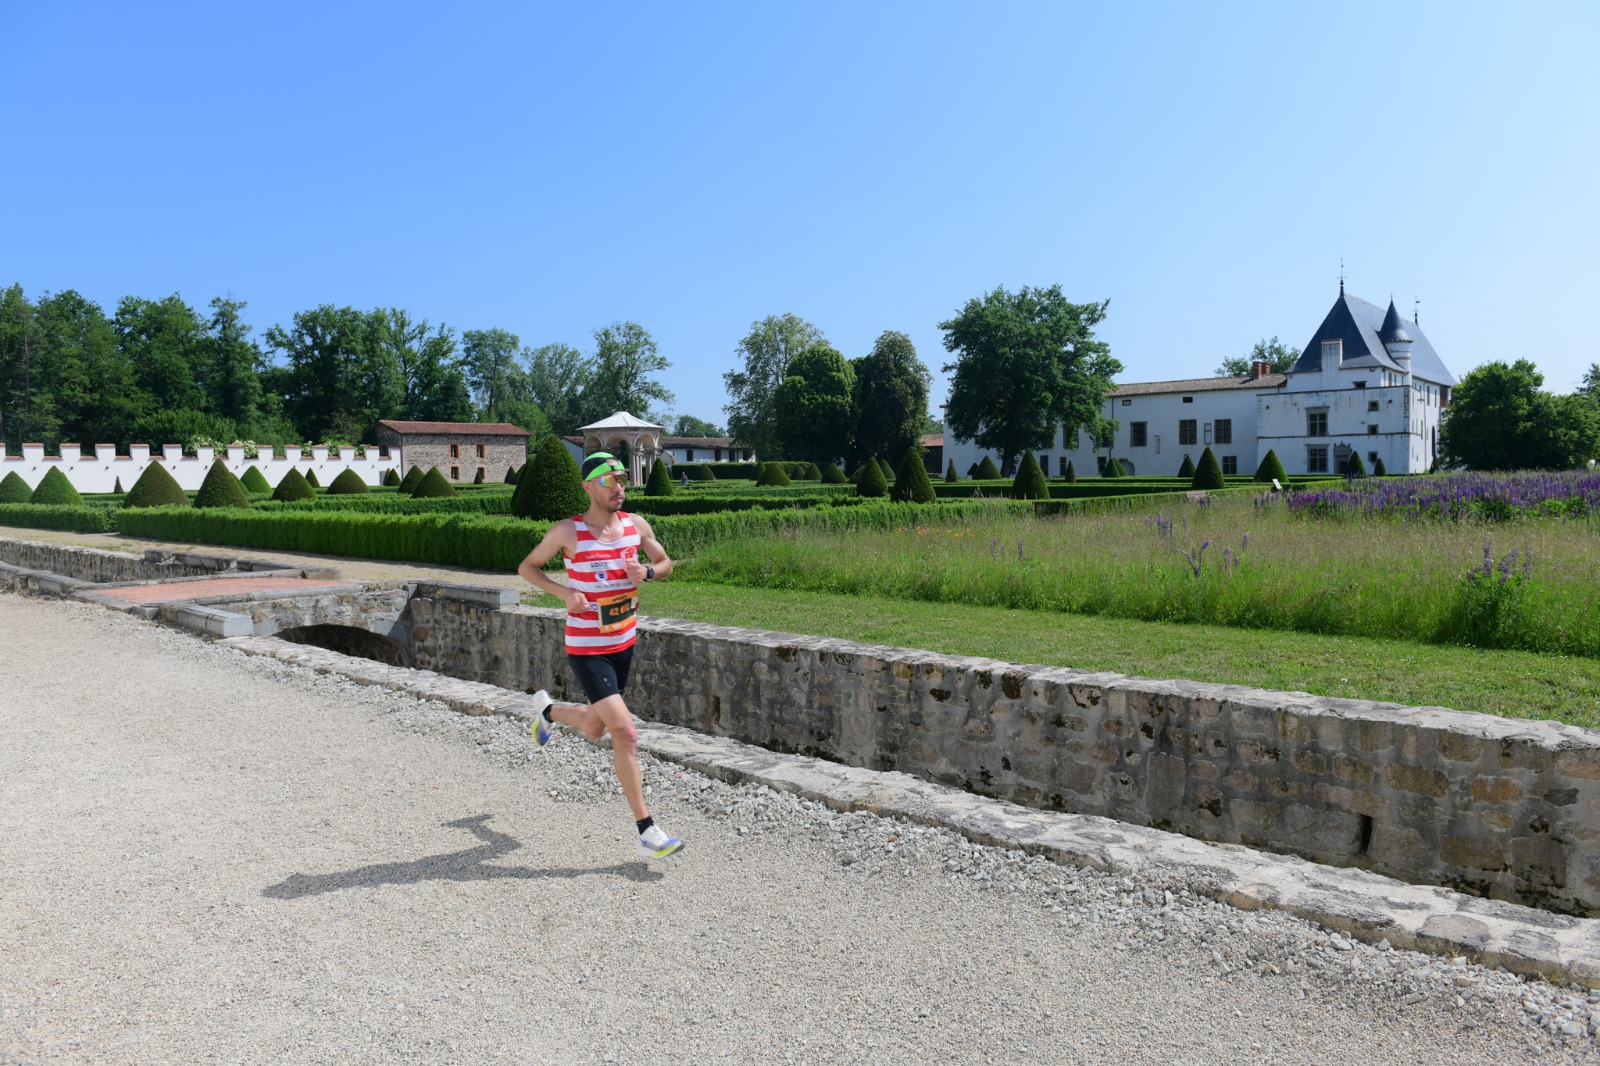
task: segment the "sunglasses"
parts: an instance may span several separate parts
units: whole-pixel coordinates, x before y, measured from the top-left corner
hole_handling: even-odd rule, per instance
[[[622,473],[611,473],[590,480],[606,489],[625,488],[627,484],[627,475]]]

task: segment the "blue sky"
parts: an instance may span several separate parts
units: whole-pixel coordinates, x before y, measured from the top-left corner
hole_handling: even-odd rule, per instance
[[[1341,256],[1351,293],[1411,310],[1456,375],[1492,358],[1532,358],[1555,391],[1570,391],[1600,354],[1592,319],[1600,275],[1600,9],[1593,4],[674,4],[73,4],[0,0],[0,96],[5,102],[0,284],[19,280],[31,295],[74,287],[111,310],[119,296],[181,294],[197,307],[225,292],[246,300],[257,332],[317,303],[396,306],[459,328],[507,327],[532,346],[558,340],[590,349],[592,329],[622,318],[644,324],[669,360],[677,410],[722,422],[722,377],[752,320],[789,311],[815,322],[847,356],[864,355],[882,330],[905,331],[935,374],[934,408],[947,391],[939,322],[988,289],[1060,283],[1073,301],[1111,300],[1101,331],[1131,381],[1200,376],[1269,335],[1301,346],[1336,297]]]

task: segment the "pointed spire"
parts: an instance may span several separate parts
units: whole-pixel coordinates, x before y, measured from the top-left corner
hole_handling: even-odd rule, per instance
[[[1392,296],[1385,317],[1379,331],[1379,340],[1387,346],[1399,343],[1408,344],[1413,340],[1403,328],[1403,320],[1399,314]]]

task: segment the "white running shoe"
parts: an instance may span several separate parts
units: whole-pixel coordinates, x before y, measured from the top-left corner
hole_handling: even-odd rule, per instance
[[[652,825],[639,837],[638,852],[639,856],[645,858],[663,859],[684,847],[684,842],[665,833],[659,826]]]
[[[533,732],[535,739],[541,747],[547,744],[553,735],[555,725],[545,717],[544,711],[552,705],[553,701],[546,690],[541,689],[531,695],[531,699],[536,708]]]

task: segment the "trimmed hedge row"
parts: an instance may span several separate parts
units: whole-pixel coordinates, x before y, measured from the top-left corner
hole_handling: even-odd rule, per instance
[[[698,480],[696,470],[709,470],[717,479],[754,480],[760,476],[761,470],[768,463],[762,462],[734,463],[713,463],[684,463],[673,466],[671,472],[675,478],[680,472],[688,472],[691,480]],[[810,471],[811,464],[807,462],[790,462],[778,461],[777,465],[792,479],[804,479]]]
[[[98,533],[113,531],[115,512],[105,507],[13,503],[0,505],[0,526]]]
[[[510,513],[511,493],[501,492],[494,494],[465,494],[455,497],[425,497],[417,498],[392,494],[378,495],[319,496],[314,499],[286,501],[265,501],[254,505],[262,511],[274,511],[407,514],[444,513],[505,515]]]
[[[646,517],[708,514],[726,511],[800,509],[824,506],[852,506],[862,502],[858,496],[818,496],[814,494],[787,496],[734,496],[720,495],[697,498],[679,496],[672,498],[646,497],[630,497],[625,505],[626,511],[643,513]]]

